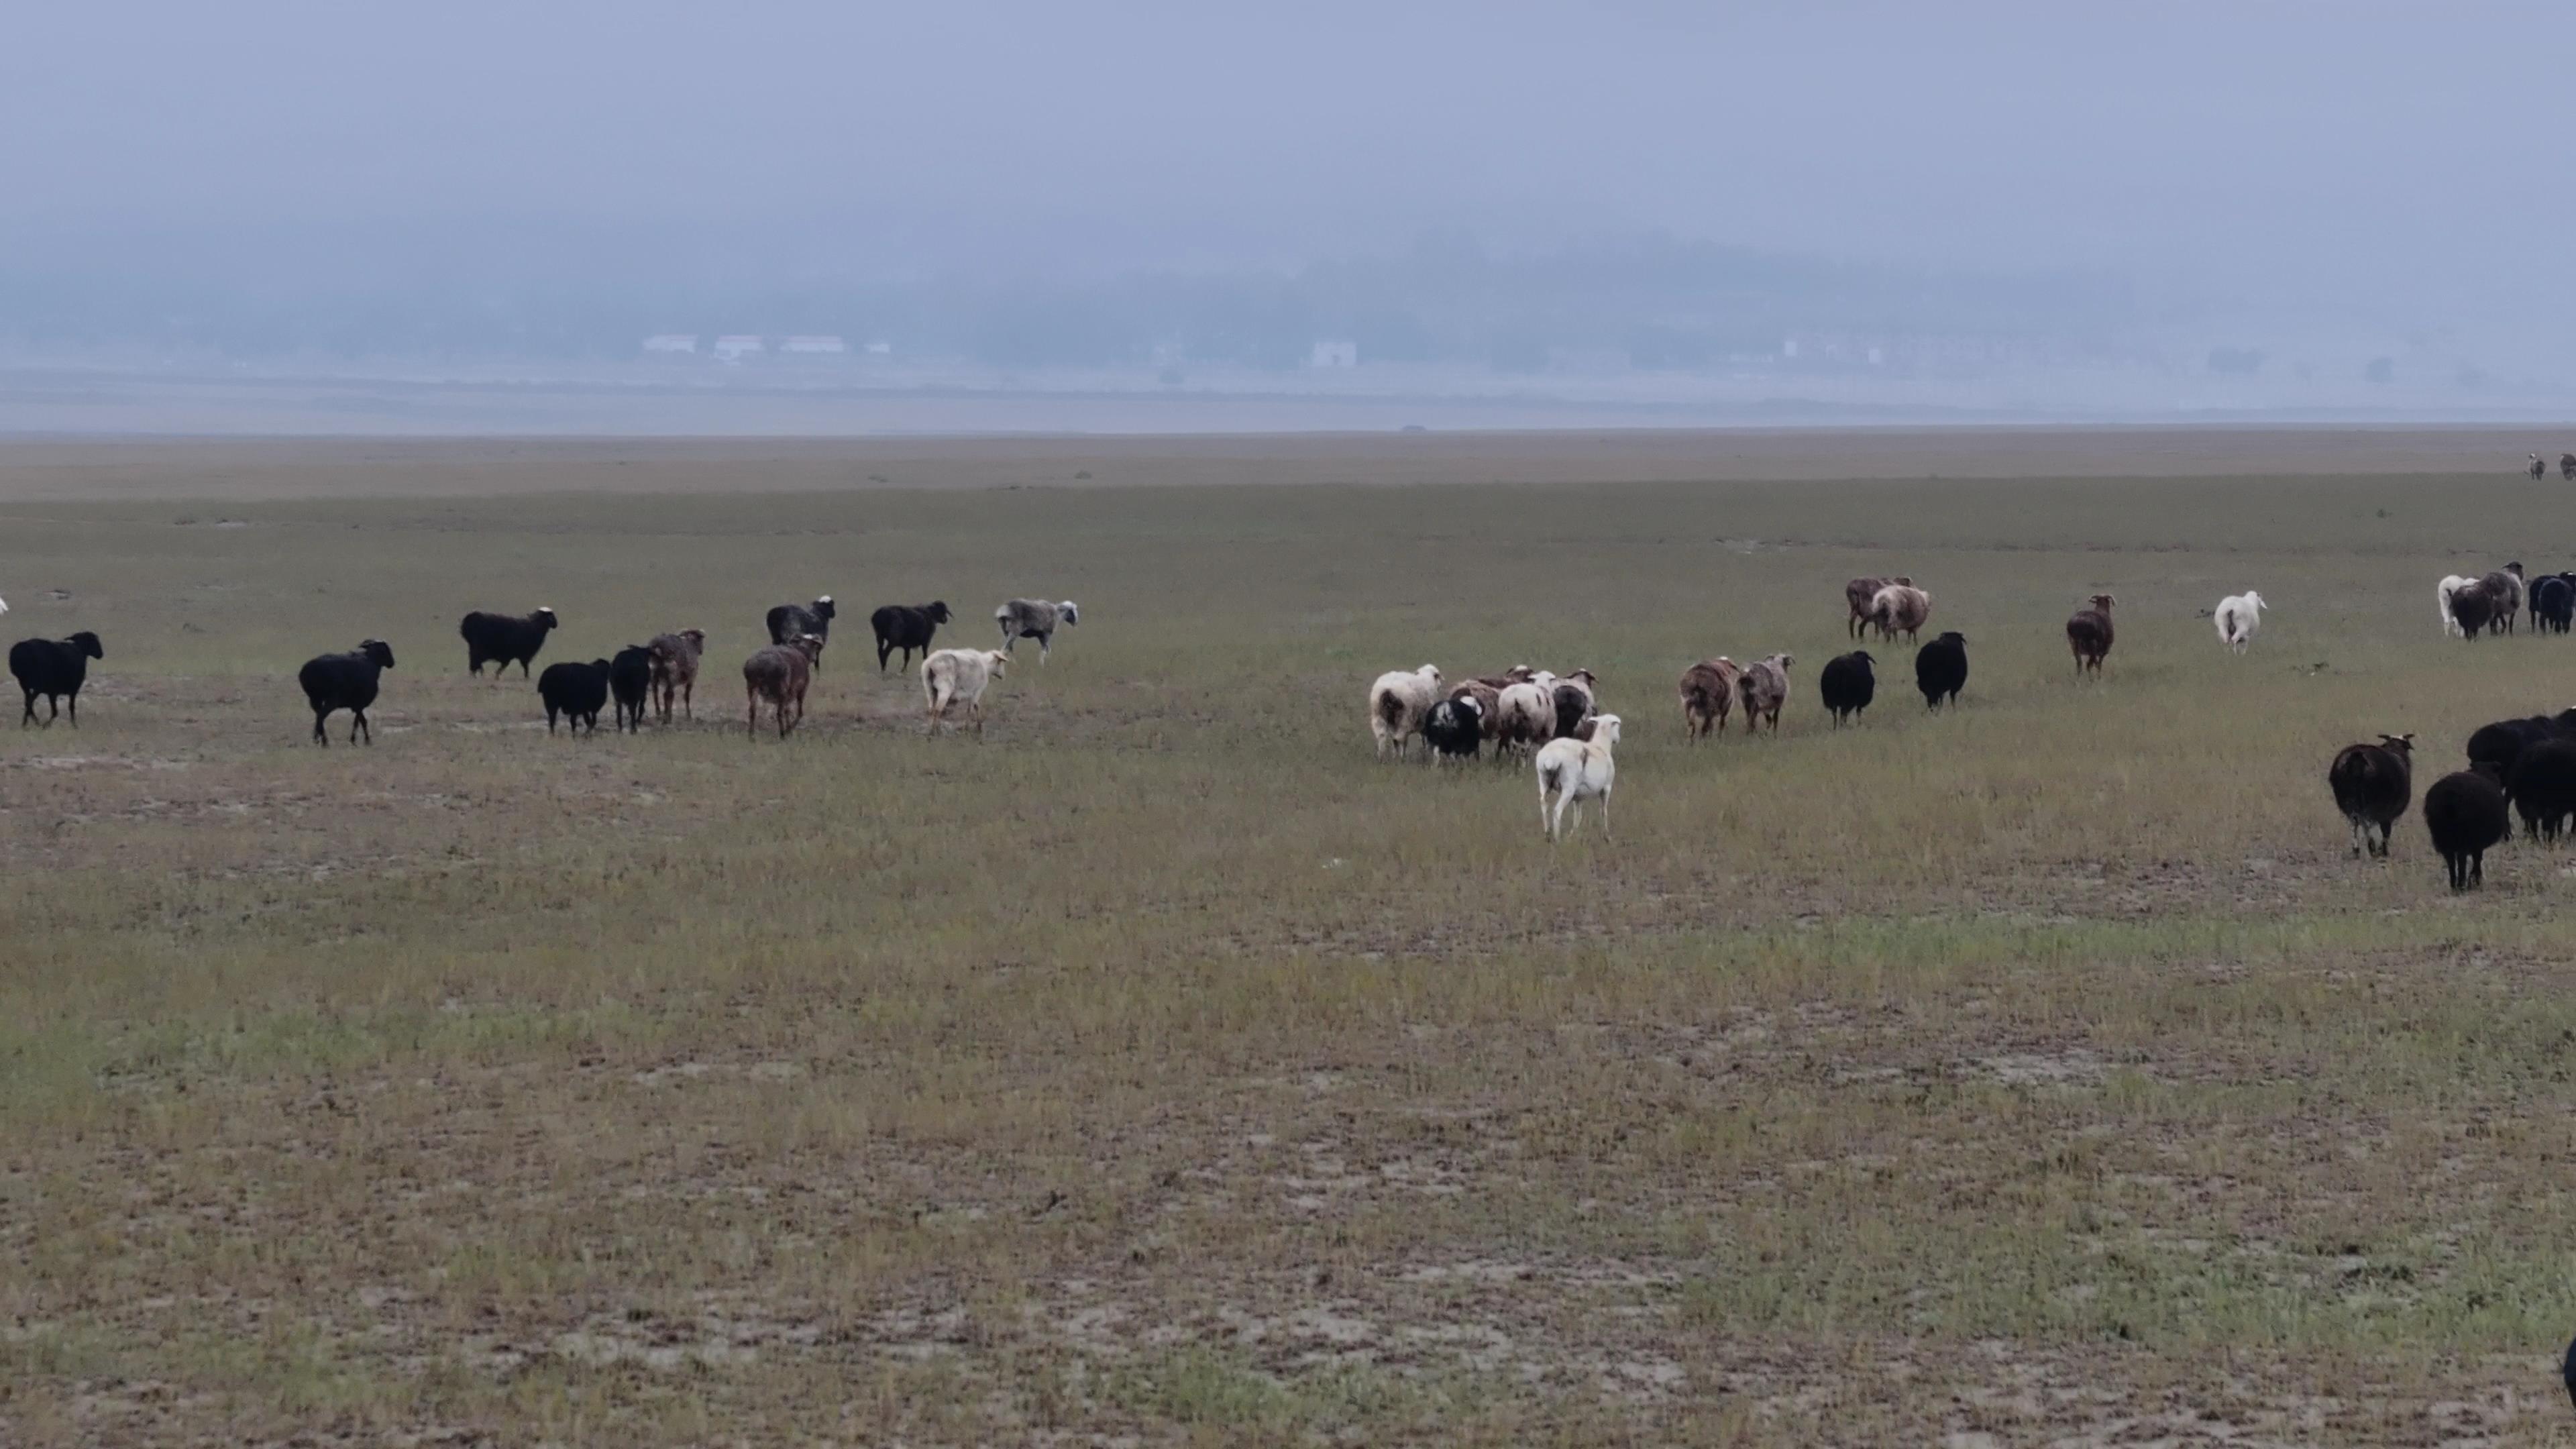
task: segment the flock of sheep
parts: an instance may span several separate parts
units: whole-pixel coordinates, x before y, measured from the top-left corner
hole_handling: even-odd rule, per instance
[[[962,705],[979,736],[983,725],[982,699],[992,680],[1003,673],[1018,639],[1035,639],[1045,663],[1057,628],[1079,624],[1079,607],[1074,602],[1011,599],[994,611],[1003,647],[995,650],[931,649],[933,634],[953,617],[945,602],[881,607],[871,616],[881,673],[896,652],[908,669],[914,652],[922,653],[921,677],[930,732]],[[613,658],[553,663],[535,681],[551,735],[561,723],[574,732],[596,733],[598,713],[614,699],[617,728],[640,731],[648,701],[666,726],[676,707],[693,719],[693,695],[706,642],[705,631],[687,627],[620,650]],[[838,610],[827,594],[808,604],[779,605],[764,618],[770,642],[743,663],[750,731],[756,735],[763,706],[770,708],[781,739],[803,718],[805,699]],[[396,666],[392,648],[382,639],[367,639],[352,651],[320,655],[304,664],[297,679],[314,714],[313,740],[327,747],[326,721],[334,712],[350,712],[349,741],[373,743],[367,712],[378,699],[382,674]],[[105,658],[99,636],[85,630],[61,639],[23,639],[9,650],[9,670],[23,691],[22,727],[38,723],[33,706],[40,697],[49,705],[45,725],[67,714],[74,727],[89,662]],[[459,624],[473,676],[493,664],[496,677],[515,662],[525,677],[560,620],[551,607],[522,615],[469,612]]]

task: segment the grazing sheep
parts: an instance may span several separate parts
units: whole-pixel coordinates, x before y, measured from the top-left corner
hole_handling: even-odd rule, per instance
[[[1712,732],[1722,732],[1735,702],[1742,670],[1729,657],[1717,656],[1692,665],[1680,678],[1679,693],[1686,726],[1686,738],[1695,744]]]
[[[2530,612],[2536,632],[2568,633],[2572,623],[2576,623],[2576,579],[2562,573],[2542,576],[2530,585]]]
[[[2403,814],[2411,798],[2411,753],[2413,734],[2381,735],[2379,744],[2354,744],[2339,752],[2331,763],[2328,778],[2333,797],[2353,830],[2352,856],[2387,856],[2390,825]]]
[[[1819,695],[1838,729],[1849,718],[1865,711],[1874,698],[1875,686],[1872,656],[1866,651],[1854,651],[1827,661],[1819,675]]]
[[[758,710],[765,700],[773,707],[778,736],[783,740],[794,724],[801,723],[813,669],[826,642],[819,636],[808,634],[797,637],[789,645],[774,645],[761,649],[748,658],[743,667],[748,703],[748,730],[756,739]],[[791,704],[795,712],[792,721],[788,713]]]
[[[2451,889],[2456,893],[2482,884],[2483,853],[2508,838],[2511,832],[2506,796],[2490,766],[2449,774],[2434,783],[2424,795],[2422,814],[2434,848],[2445,860]]]
[[[785,604],[773,607],[765,615],[765,627],[773,646],[787,647],[800,637],[810,636],[827,643],[831,624],[837,615],[837,607],[831,595],[820,595],[811,605]],[[819,663],[819,651],[815,663]]]
[[[2465,576],[2447,575],[2437,586],[2437,609],[2445,634],[2458,638],[2462,630],[2452,605],[2458,591],[2477,582]]]
[[[1373,682],[1368,695],[1369,722],[1379,758],[1385,759],[1391,750],[1399,758],[1405,754],[1411,737],[1419,732],[1424,718],[1439,695],[1442,676],[1436,666],[1427,663],[1414,672],[1388,672]]]
[[[981,700],[992,680],[1004,672],[1009,656],[1000,650],[943,649],[926,655],[921,671],[926,703],[926,733],[935,735],[941,720],[961,701],[968,706],[976,734],[980,737],[983,727]]]
[[[459,631],[469,648],[469,674],[479,677],[486,663],[496,664],[495,681],[511,662],[521,666],[524,680],[528,676],[533,658],[541,650],[549,633],[560,624],[553,609],[541,606],[526,616],[512,616],[475,611],[463,616]]]
[[[1595,717],[1591,739],[1557,739],[1540,749],[1535,760],[1543,834],[1552,842],[1562,836],[1567,807],[1572,805],[1575,827],[1579,829],[1583,800],[1596,798],[1600,801],[1605,838],[1611,834],[1609,805],[1616,774],[1613,751],[1620,734],[1620,718],[1613,713]],[[1553,790],[1556,799],[1551,817],[1549,798]]]
[[[1969,673],[1964,634],[1950,630],[1918,650],[1915,666],[1917,682],[1928,709],[1937,710],[1945,700],[1954,705]]]
[[[1928,592],[1907,584],[1892,584],[1878,592],[1871,605],[1871,621],[1883,639],[1892,642],[1899,630],[1906,634],[1908,642],[1915,642],[1931,611],[1932,599]]]
[[[2494,616],[2498,601],[2482,582],[2471,581],[2463,584],[2450,594],[2449,603],[2459,636],[2473,643],[2486,632]]]
[[[1053,633],[1060,623],[1066,626],[1078,626],[1078,607],[1073,601],[1051,602],[1029,599],[1012,599],[997,608],[994,616],[999,627],[1005,652],[1011,651],[1019,637],[1034,638],[1040,643],[1042,667],[1047,661]]]
[[[1500,718],[1499,708],[1501,689],[1482,678],[1466,680],[1450,689],[1448,697],[1452,699],[1470,699],[1478,706],[1478,719],[1483,740],[1495,739]]]
[[[919,651],[927,657],[936,627],[951,621],[951,612],[943,600],[922,606],[889,605],[878,608],[871,616],[881,673],[885,671],[889,655],[899,650],[908,670],[912,652]]]
[[[1588,668],[1579,668],[1568,675],[1559,677],[1551,688],[1551,700],[1555,713],[1554,738],[1571,737],[1584,721],[1596,713],[1594,690],[1595,677]]]
[[[314,741],[328,747],[324,724],[329,714],[342,708],[353,712],[350,741],[355,744],[361,736],[372,746],[372,730],[365,713],[378,697],[381,672],[395,667],[394,655],[385,641],[370,638],[349,653],[321,655],[307,662],[299,672],[298,681],[315,714]]]
[[[2529,477],[2534,481],[2538,481],[2544,478],[2546,469],[2543,459],[2536,453],[2528,455],[2526,471]]]
[[[2088,671],[2098,674],[2104,658],[2113,646],[2114,632],[2111,615],[2114,598],[2108,594],[2090,595],[2089,607],[2078,611],[2068,619],[2065,629],[2079,676]]]
[[[609,680],[616,707],[615,724],[621,732],[639,732],[652,685],[653,653],[648,646],[628,646],[617,653],[610,662]]]
[[[1912,586],[1910,577],[1869,577],[1852,578],[1846,585],[1847,617],[1847,638],[1857,639],[1871,621],[1873,604],[1879,592],[1892,585]]]
[[[693,720],[693,689],[699,672],[706,636],[702,629],[688,628],[657,636],[648,646],[652,659],[652,680],[659,721],[666,725],[670,722],[674,695],[678,697],[687,717]]]
[[[2524,750],[2535,744],[2558,736],[2561,732],[2556,723],[2545,716],[2494,722],[2479,728],[2470,735],[2465,747],[2469,766],[2492,765],[2500,782],[2511,779],[2513,767]]]
[[[2489,627],[2509,634],[2515,632],[2515,623],[2524,599],[2523,566],[2517,561],[2484,576],[2480,581],[2481,586],[2497,601]]]
[[[2524,821],[2527,838],[2542,838],[2554,844],[2570,813],[2576,813],[2576,741],[2555,737],[2529,744],[2519,755],[2508,777],[2508,794],[2515,809]]]
[[[1533,678],[1502,689],[1498,697],[1494,736],[1499,752],[1527,754],[1553,738],[1557,716],[1553,697],[1554,675],[1539,670]]]
[[[1432,751],[1435,764],[1444,757],[1474,758],[1479,755],[1486,728],[1484,705],[1475,695],[1454,693],[1432,706],[1423,723],[1421,733]]]
[[[545,708],[550,737],[555,733],[559,710],[574,734],[585,726],[595,736],[597,715],[609,700],[611,660],[599,659],[585,663],[569,661],[554,663],[538,681],[538,691]]]
[[[80,631],[60,640],[28,639],[13,645],[8,656],[9,669],[24,693],[22,728],[34,723],[33,702],[42,695],[49,705],[48,726],[62,715],[67,700],[71,722],[77,727],[77,697],[85,682],[87,661],[104,658],[100,638],[91,631]]]
[[[1738,680],[1739,695],[1745,711],[1745,725],[1747,734],[1755,733],[1757,724],[1767,719],[1772,733],[1776,736],[1779,726],[1779,714],[1791,691],[1787,671],[1795,659],[1789,653],[1776,653],[1745,667]]]
[[[2240,655],[2246,651],[2259,628],[2261,611],[2268,606],[2258,592],[2249,590],[2245,594],[2223,598],[2213,612],[2213,620],[2223,644]]]

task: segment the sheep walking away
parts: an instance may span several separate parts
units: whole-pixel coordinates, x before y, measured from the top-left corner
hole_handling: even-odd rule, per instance
[[[2268,606],[2258,592],[2250,590],[2243,594],[2223,598],[2213,612],[2212,618],[2222,643],[2234,653],[2241,654],[2246,652],[2260,626],[2261,611]]]
[[[1051,649],[1052,636],[1058,626],[1078,626],[1079,607],[1071,600],[1056,602],[1023,598],[1009,600],[997,608],[994,615],[1005,651],[1010,652],[1019,638],[1034,638],[1040,646],[1042,666],[1046,663]]]
[[[66,703],[71,724],[78,726],[78,696],[86,680],[87,662],[103,659],[103,647],[97,633],[81,630],[62,639],[26,639],[12,646],[8,658],[9,670],[23,691],[22,729],[37,722],[32,707],[39,696],[47,700],[49,712],[44,724],[49,726],[64,714]]]
[[[381,672],[394,668],[395,658],[386,641],[370,638],[349,653],[321,655],[307,662],[299,672],[298,681],[315,715],[313,741],[327,747],[326,719],[331,713],[344,709],[352,713],[349,742],[356,743],[362,738],[372,746],[372,729],[365,713],[378,697]]]
[[[1827,661],[1820,673],[1818,683],[1819,695],[1837,728],[1866,709],[1873,699],[1875,688],[1873,658],[1867,651],[1854,651]]]
[[[1596,798],[1600,803],[1604,836],[1611,835],[1610,800],[1615,778],[1613,751],[1620,735],[1620,719],[1615,713],[1595,716],[1591,739],[1568,738],[1551,741],[1538,751],[1535,762],[1543,835],[1552,842],[1563,837],[1568,807],[1573,811],[1573,826],[1579,830],[1583,801]],[[1554,796],[1553,813],[1550,806],[1551,792]]]
[[[538,691],[546,712],[549,736],[555,735],[559,713],[568,727],[568,733],[579,733],[585,728],[595,737],[597,714],[606,706],[610,693],[612,661],[599,659],[586,662],[566,661],[555,663],[538,679]]]
[[[1716,656],[1693,665],[1680,678],[1679,696],[1689,742],[1697,743],[1713,732],[1723,732],[1738,692],[1741,668],[1727,656]],[[1747,716],[1747,730],[1751,730],[1751,718]]]
[[[1777,735],[1780,713],[1791,691],[1787,670],[1794,662],[1794,657],[1786,653],[1776,653],[1745,667],[1738,680],[1740,700],[1745,712],[1746,733],[1754,733],[1757,723],[1767,721],[1772,734]]]
[[[700,669],[706,636],[702,629],[687,628],[658,636],[647,646],[651,654],[652,681],[658,719],[664,725],[670,724],[676,695],[687,717],[693,720],[693,698],[694,684]]]
[[[889,605],[878,608],[870,617],[882,674],[886,671],[889,656],[900,651],[903,667],[910,669],[912,655],[917,651],[927,657],[936,628],[951,621],[951,612],[943,600],[920,606]]]
[[[542,606],[525,616],[512,616],[475,611],[463,616],[459,632],[469,648],[469,674],[480,678],[486,663],[496,664],[495,679],[513,662],[522,668],[523,680],[529,676],[531,663],[559,622],[553,609]]]
[[[2088,607],[2078,611],[2068,619],[2065,628],[2078,676],[2089,672],[2098,675],[2103,661],[2115,641],[2111,613],[2115,599],[2107,593],[2091,595]]]
[[[2411,801],[2411,753],[2413,734],[2382,735],[2377,744],[2354,744],[2339,752],[2330,765],[2328,780],[2333,799],[2352,828],[2352,856],[2387,857],[2389,830]]]
[[[1403,757],[1440,692],[1442,676],[1436,665],[1426,664],[1411,672],[1391,671],[1376,678],[1369,691],[1367,704],[1369,725],[1379,758]]]
[[[992,680],[1002,675],[1010,657],[1001,650],[942,649],[927,655],[921,669],[927,713],[926,733],[935,734],[941,721],[962,701],[968,708],[976,735],[982,736],[984,717],[981,701]]]
[[[1946,702],[1954,706],[1968,676],[1968,664],[1964,634],[1948,630],[1919,650],[1915,662],[1917,683],[1928,710],[1937,710]]]
[[[2471,770],[2452,773],[2435,782],[2425,793],[2422,813],[2434,848],[2445,860],[2450,888],[2456,893],[2483,885],[2483,854],[2511,834],[2506,797],[2491,766],[2481,766]]]
[[[615,707],[615,726],[621,732],[639,732],[652,686],[653,655],[649,646],[629,646],[620,650],[610,661],[609,680]]]
[[[801,722],[814,666],[825,644],[819,636],[808,634],[797,637],[790,644],[765,647],[748,658],[743,668],[748,704],[748,727],[751,737],[756,738],[758,715],[763,702],[769,704],[774,712],[778,737],[783,740],[794,725]]]

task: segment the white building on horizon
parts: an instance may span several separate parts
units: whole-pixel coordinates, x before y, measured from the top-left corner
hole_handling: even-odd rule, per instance
[[[837,335],[791,335],[782,339],[778,350],[783,354],[807,356],[844,356],[849,350],[843,338]]]
[[[698,337],[694,334],[658,334],[644,338],[643,351],[649,354],[670,355],[674,354],[693,355],[698,351]]]
[[[765,351],[762,337],[750,334],[721,335],[714,341],[713,354],[719,362],[738,362],[744,357],[757,355]]]

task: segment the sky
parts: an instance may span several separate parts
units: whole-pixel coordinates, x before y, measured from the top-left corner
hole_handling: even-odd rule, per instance
[[[359,284],[427,265],[496,278],[663,276],[768,268],[885,277],[1280,266],[1392,251],[1439,232],[1510,250],[1643,234],[1909,266],[2077,271],[2132,279],[2159,297],[2437,326],[2463,319],[2557,331],[2576,194],[2565,182],[2576,95],[2560,72],[2576,45],[2576,5],[2342,0],[1876,4],[1145,3],[966,0],[759,3],[156,3],[26,0],[0,63],[0,266],[99,265],[201,287]]]

